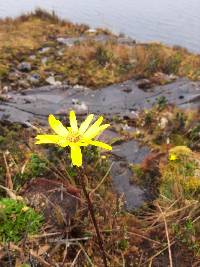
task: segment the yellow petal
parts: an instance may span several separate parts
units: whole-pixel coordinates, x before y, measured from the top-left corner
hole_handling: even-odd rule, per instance
[[[54,130],[56,134],[63,136],[67,136],[68,135],[68,131],[59,120],[57,120],[52,114],[48,116],[50,117],[48,118],[49,124],[53,130]]]
[[[93,129],[93,131],[88,132],[90,133],[84,134],[84,137],[91,139],[95,137],[101,133],[103,131],[111,125],[109,124],[105,124],[103,125],[102,125],[99,127],[95,129]]]
[[[72,164],[78,166],[78,167],[82,166],[82,155],[80,147],[77,145],[73,145],[69,146],[71,147],[71,154]]]
[[[76,133],[77,131],[78,133],[78,128],[75,112],[74,111],[70,111],[69,120],[70,120],[70,124],[72,131]]]
[[[87,138],[91,139],[92,137],[90,136],[92,136],[98,131],[99,127],[103,120],[103,119],[102,115],[101,117],[99,117],[95,123],[90,127],[89,128],[84,134],[84,137]]]
[[[36,138],[37,139],[35,143],[36,144],[56,144],[62,147],[65,147],[69,145],[69,143],[66,139],[61,137],[62,136],[56,135],[37,135]]]
[[[92,114],[91,113],[81,125],[80,124],[79,132],[81,135],[85,133],[85,132],[88,128],[93,119],[94,115]]]
[[[84,146],[88,146],[89,144],[89,142],[87,141],[83,142],[76,142],[76,145],[81,146],[79,147]]]
[[[103,148],[103,149],[112,150],[112,147],[109,145],[105,143],[98,141],[90,141],[89,144],[92,145]]]
[[[177,160],[177,156],[175,154],[171,154],[169,157],[170,162],[171,161],[173,161]]]

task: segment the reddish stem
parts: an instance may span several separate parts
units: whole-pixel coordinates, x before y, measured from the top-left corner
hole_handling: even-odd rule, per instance
[[[81,184],[83,191],[85,197],[87,202],[88,208],[96,233],[99,246],[99,247],[101,251],[103,262],[105,267],[107,267],[107,261],[105,252],[103,244],[103,242],[99,229],[95,216],[93,205],[90,198],[89,194],[86,189],[85,182],[85,176],[84,171],[82,168],[83,172],[84,173],[80,173],[79,169],[78,168],[79,179],[80,177]]]

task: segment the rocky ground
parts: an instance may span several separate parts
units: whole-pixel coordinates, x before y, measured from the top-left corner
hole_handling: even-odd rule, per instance
[[[110,266],[199,266],[200,241],[199,230],[199,199],[198,194],[200,189],[199,174],[200,124],[199,111],[200,107],[199,56],[195,56],[180,48],[167,48],[159,44],[138,44],[132,39],[122,36],[115,36],[104,29],[94,30],[82,25],[75,25],[61,21],[56,17],[44,12],[38,11],[34,14],[18,18],[13,27],[13,19],[0,22],[0,40],[6,40],[0,47],[1,54],[0,73],[1,83],[0,106],[0,147],[2,151],[0,174],[2,189],[2,197],[13,192],[27,200],[27,205],[43,213],[45,223],[41,231],[31,236],[22,235],[19,243],[12,242],[12,237],[7,244],[1,240],[0,262],[5,266],[102,266],[101,257],[97,251],[97,242],[85,203],[82,198],[76,172],[70,165],[67,152],[54,148],[39,148],[34,145],[34,136],[39,132],[47,131],[47,116],[53,114],[67,124],[66,115],[73,108],[81,121],[88,113],[101,114],[112,126],[99,138],[113,145],[112,153],[103,154],[96,150],[85,150],[86,171],[88,178],[88,188],[91,193],[105,245]],[[170,149],[174,147],[179,147],[176,157],[175,163],[169,160]],[[179,146],[191,148],[193,152],[187,152]],[[31,28],[34,34],[25,40]],[[11,40],[15,34],[17,39],[15,46]],[[23,34],[18,34],[23,28]]]

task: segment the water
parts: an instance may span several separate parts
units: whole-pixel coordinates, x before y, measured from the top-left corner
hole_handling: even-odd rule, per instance
[[[19,15],[23,12],[27,12],[39,7],[52,11],[53,10],[60,16],[73,22],[84,23],[88,24],[92,27],[103,27],[108,28],[117,33],[124,33],[141,42],[150,41],[159,41],[171,45],[179,45],[187,48],[192,52],[200,53],[200,0],[120,0],[49,0],[0,0],[0,17],[15,16]]]

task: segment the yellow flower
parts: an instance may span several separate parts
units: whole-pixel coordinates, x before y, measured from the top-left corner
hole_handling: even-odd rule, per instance
[[[97,119],[96,122],[89,127],[89,126],[93,119],[94,115],[90,114],[86,119],[80,126],[79,129],[77,123],[76,116],[74,111],[70,111],[69,119],[70,123],[70,127],[67,128],[63,126],[64,125],[51,114],[48,118],[49,124],[56,134],[52,135],[37,135],[36,138],[37,139],[36,144],[44,144],[51,143],[56,144],[62,147],[70,146],[71,150],[71,154],[72,164],[80,167],[82,164],[82,159],[81,146],[85,146],[92,145],[100,147],[108,150],[112,150],[111,146],[100,141],[92,140],[94,138],[98,135],[108,127],[111,125],[105,124],[101,125],[103,118],[102,116]]]
[[[23,212],[25,212],[29,210],[29,207],[25,206],[20,210]]]
[[[177,160],[177,156],[174,154],[170,154],[169,156],[169,160],[172,161],[173,161]]]

